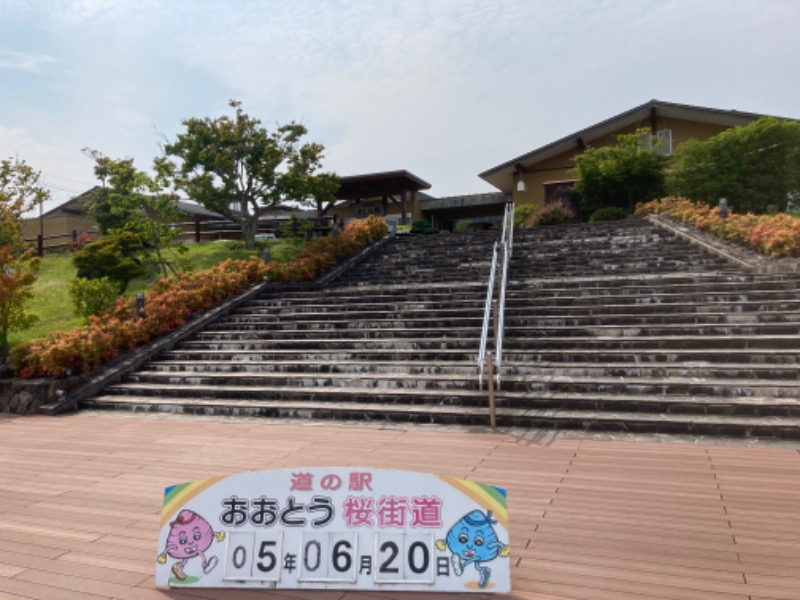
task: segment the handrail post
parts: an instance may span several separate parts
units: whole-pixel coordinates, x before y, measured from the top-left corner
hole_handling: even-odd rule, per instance
[[[487,381],[488,383],[489,408],[490,424],[491,428],[496,428],[495,400],[494,393],[494,363],[492,353],[490,350],[486,356]]]

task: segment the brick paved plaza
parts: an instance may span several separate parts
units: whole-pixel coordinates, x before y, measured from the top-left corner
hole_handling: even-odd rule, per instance
[[[336,465],[430,471],[506,486],[509,496],[513,598],[543,599],[629,600],[647,598],[737,600],[800,597],[800,452],[790,444],[756,447],[663,440],[657,442],[592,439],[549,433],[495,434],[436,430],[417,426],[387,429],[287,424],[182,417],[122,415],[86,412],[62,417],[0,417],[0,600],[14,599],[289,598],[368,600],[375,598],[445,598],[453,595],[322,592],[186,591],[166,593],[154,589],[153,579],[163,487],[174,483],[247,470]]]

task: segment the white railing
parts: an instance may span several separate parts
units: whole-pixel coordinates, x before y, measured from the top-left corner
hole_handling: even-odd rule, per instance
[[[510,203],[506,205],[506,212],[504,220],[503,238],[502,242],[503,258],[502,272],[499,304],[498,309],[498,324],[496,334],[496,348],[494,368],[496,375],[496,381],[499,389],[502,360],[504,329],[504,319],[506,292],[508,273],[508,266],[512,254],[513,242],[514,204]]]
[[[498,241],[494,245],[488,286],[484,312],[484,317],[478,358],[479,372],[479,385],[482,389],[484,372],[486,364],[486,356],[488,337],[489,325],[491,318],[491,308],[494,288],[498,251]]]
[[[500,242],[495,242],[484,310],[484,317],[478,358],[479,378],[479,386],[482,390],[484,375],[486,371],[489,393],[491,426],[495,427],[494,394],[494,385],[500,385],[500,370],[502,362],[504,322],[504,314],[509,261],[511,257],[513,246],[513,236],[514,206],[512,202],[506,205],[503,222],[503,228]],[[495,322],[495,341],[496,345],[494,357],[491,352],[487,353],[489,326],[492,315],[492,309],[497,267],[498,247],[502,254],[502,270],[500,280],[499,302],[496,306],[494,318]]]

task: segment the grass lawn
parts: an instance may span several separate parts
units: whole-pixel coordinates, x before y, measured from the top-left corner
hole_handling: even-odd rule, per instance
[[[69,253],[46,254],[42,260],[42,268],[34,287],[34,297],[25,307],[38,316],[40,320],[32,327],[23,331],[12,330],[9,337],[11,346],[26,341],[40,337],[51,331],[68,329],[82,324],[82,319],[73,314],[72,305],[67,288],[68,283],[75,278],[76,271]],[[252,255],[262,256],[262,250],[252,251],[244,250],[241,244],[223,241],[198,244],[187,244],[188,252],[174,259],[182,268],[194,271],[207,269],[227,259],[242,259]],[[300,240],[280,239],[267,241],[272,259],[287,263],[303,246]],[[131,295],[145,290],[150,281],[149,277],[131,281],[125,295]]]

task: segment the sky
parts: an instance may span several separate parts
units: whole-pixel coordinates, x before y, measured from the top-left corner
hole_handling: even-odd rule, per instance
[[[325,169],[343,176],[406,169],[431,184],[430,194],[443,196],[494,191],[478,173],[652,99],[710,107],[800,118],[800,0],[55,0],[0,0],[0,158],[19,157],[39,171],[52,194],[45,211],[94,186],[93,163],[81,151],[89,147],[113,158],[134,158],[138,167],[146,170],[164,143],[183,131],[182,119],[233,114],[227,103],[232,98],[270,130],[291,120],[303,123],[310,130],[306,139],[326,146]]]

